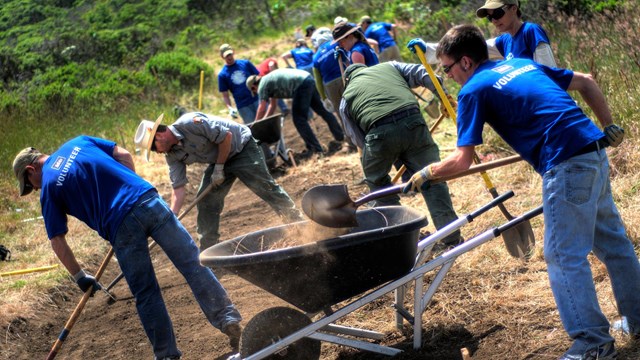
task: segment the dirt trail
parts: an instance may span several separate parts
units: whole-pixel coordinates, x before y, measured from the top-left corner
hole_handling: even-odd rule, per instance
[[[341,322],[385,333],[386,337],[379,343],[406,350],[395,359],[461,359],[460,348],[467,348],[474,359],[552,359],[560,355],[569,345],[569,340],[562,329],[548,288],[544,263],[539,260],[524,264],[508,259],[499,239],[477,251],[483,254],[462,265],[453,268],[424,315],[423,349],[419,351],[412,350],[411,332],[395,331],[393,314],[389,301],[380,300],[367,305]],[[102,292],[92,298],[57,355],[61,359],[153,359],[152,353],[137,316],[134,302],[123,280],[112,290],[119,300],[112,304]],[[207,323],[183,279],[157,248],[153,263],[175,328],[179,347],[184,353],[183,359],[225,359],[231,354],[226,337]],[[40,359],[45,357],[81,296],[74,286],[62,286],[50,292],[51,303],[29,319],[15,319],[8,328],[4,328],[0,349],[0,359]],[[361,177],[357,154],[337,154],[323,159],[304,162],[300,168],[288,170],[276,178],[299,205],[303,193],[315,184],[344,183],[349,185],[351,196],[355,197],[367,191],[363,185],[355,185]],[[221,224],[222,239],[227,239],[281,223],[269,207],[239,182],[227,198]],[[244,324],[260,311],[276,306],[288,306],[283,301],[234,275],[219,271],[217,275],[244,317]],[[388,358],[345,347],[323,343],[321,359],[384,359]],[[297,151],[303,150],[289,117],[284,125],[288,146]],[[640,359],[640,347],[620,341],[620,359]],[[484,200],[469,196],[453,195],[456,208],[473,208]],[[107,285],[120,271],[113,260],[103,277]],[[322,121],[315,122],[322,143],[327,144],[330,139]],[[184,219],[185,226],[195,235],[195,210]],[[420,199],[404,197],[402,201],[426,211]],[[191,184],[198,184],[199,168],[190,170]],[[452,187],[452,192],[464,192],[463,185],[472,190],[470,182]],[[610,299],[605,301],[607,316],[614,316]],[[606,287],[606,279],[599,279],[598,288]],[[169,194],[167,188],[159,188],[166,200]],[[536,231],[540,240],[540,225],[536,222]],[[501,221],[498,214],[493,221],[495,225]],[[600,292],[611,293],[606,288]]]

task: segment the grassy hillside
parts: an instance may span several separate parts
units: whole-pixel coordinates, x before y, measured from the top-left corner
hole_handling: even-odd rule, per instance
[[[0,9],[0,77],[3,87],[0,104],[3,127],[0,138],[0,242],[19,254],[19,261],[0,263],[0,272],[56,263],[42,229],[35,233],[24,221],[40,216],[37,196],[19,198],[16,193],[16,182],[10,169],[12,159],[21,148],[33,145],[46,152],[52,151],[62,142],[81,133],[110,138],[133,151],[132,136],[141,118],[153,119],[164,111],[170,120],[175,103],[194,109],[197,105],[200,71],[205,73],[204,110],[217,114],[222,107],[215,76],[222,63],[216,51],[220,43],[229,42],[236,46],[238,56],[258,61],[267,56],[278,55],[292,46],[293,29],[311,24],[329,26],[336,15],[355,20],[367,13],[379,19],[399,22],[401,45],[417,35],[435,41],[454,23],[475,22],[492,35],[492,25],[474,17],[473,12],[482,1],[301,1],[237,1],[153,0],[127,1],[17,0],[5,1]],[[636,154],[640,144],[637,140],[640,111],[640,40],[631,29],[640,29],[640,18],[635,14],[639,1],[634,0],[615,7],[618,1],[523,1],[525,14],[548,30],[559,65],[594,75],[605,93],[617,122],[626,129],[628,141],[623,150],[613,153],[614,176],[620,177],[617,201],[623,206],[632,206],[638,187]],[[1,279],[0,284],[0,307],[29,306],[42,300],[42,291],[64,278],[67,272],[60,270],[30,277],[28,281],[19,278]],[[79,224],[72,223],[79,258],[87,259],[102,252],[105,242],[93,241],[98,237]],[[639,232],[633,220],[628,229],[636,242]],[[143,168],[152,176],[164,175],[164,170]],[[402,46],[405,59],[415,61],[414,57]],[[496,138],[488,138],[490,144],[502,145]],[[449,89],[456,89],[455,83],[447,82]],[[613,5],[614,10],[593,11],[602,9]],[[549,8],[554,2],[563,6]]]

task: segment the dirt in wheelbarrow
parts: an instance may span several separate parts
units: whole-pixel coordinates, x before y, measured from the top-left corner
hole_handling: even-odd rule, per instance
[[[406,321],[401,329],[396,328],[395,313],[391,306],[394,297],[389,294],[364,306],[338,321],[339,325],[351,326],[382,333],[384,337],[375,343],[403,350],[395,359],[555,359],[572,344],[562,327],[549,286],[542,254],[542,220],[537,218],[531,221],[538,241],[535,252],[529,261],[510,258],[499,237],[463,255],[454,264],[423,313],[421,349],[414,349],[413,329]],[[134,300],[123,280],[111,290],[117,301],[112,301],[103,293],[98,293],[90,300],[58,353],[60,359],[153,359],[152,351],[138,319]],[[184,280],[158,248],[152,254],[157,277],[174,326],[178,344],[184,359],[225,359],[232,355],[226,336],[208,324]],[[45,358],[82,295],[74,286],[68,285],[49,290],[46,301],[35,313],[17,318],[4,328],[0,343],[0,359],[24,359]],[[287,167],[279,160],[280,167],[273,171],[275,178],[299,205],[304,192],[318,184],[347,184],[353,199],[369,192],[364,184],[357,153],[334,152],[323,157],[300,161],[297,167]],[[221,223],[221,239],[229,239],[282,223],[273,210],[238,181],[227,197]],[[513,214],[521,214],[539,204],[539,179],[525,164],[516,164],[490,173],[499,190],[514,190],[519,196],[506,205]],[[292,306],[239,277],[224,271],[216,271],[218,277],[242,315],[244,326],[260,312],[278,306]],[[459,215],[468,213],[491,200],[479,176],[449,182],[453,203]],[[605,268],[596,260],[592,259],[594,277],[603,310],[611,321],[618,318]],[[320,359],[385,359],[389,357],[344,346],[322,343]],[[462,229],[463,236],[468,239],[506,221],[499,211],[491,210]],[[620,359],[640,359],[640,347],[614,331]],[[140,165],[138,170],[146,177],[157,177],[153,183],[164,184],[165,171],[157,170],[165,164],[160,160]],[[304,149],[289,116],[283,130],[287,146],[298,153]],[[187,202],[194,198],[202,167],[190,166]],[[428,214],[423,198],[409,195],[401,197],[402,204]],[[434,136],[443,149],[452,145],[453,129],[444,126]],[[331,136],[320,118],[311,123],[323,144],[329,144]],[[112,260],[102,281],[107,284],[120,272],[116,262]],[[183,221],[189,231],[196,236],[195,209]],[[96,270],[103,255],[98,254],[92,259],[82,259],[87,268]],[[411,284],[405,306],[413,314],[413,288]],[[170,188],[166,185],[158,188],[165,199],[169,200]],[[430,284],[437,274],[427,273],[424,284]],[[500,157],[507,155],[486,150],[483,155]],[[430,224],[422,233],[436,231]]]

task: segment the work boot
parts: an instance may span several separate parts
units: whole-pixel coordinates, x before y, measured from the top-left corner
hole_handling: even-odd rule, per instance
[[[617,320],[611,325],[612,330],[617,331],[621,331],[624,335],[633,337],[631,338],[635,340],[640,340],[640,332],[637,328],[631,329],[630,325],[626,316],[622,316],[621,320]]]
[[[227,335],[229,339],[229,343],[231,347],[233,352],[235,353],[239,352],[239,345],[240,339],[242,332],[242,328],[239,323],[233,322],[226,325],[222,331],[226,335]]]

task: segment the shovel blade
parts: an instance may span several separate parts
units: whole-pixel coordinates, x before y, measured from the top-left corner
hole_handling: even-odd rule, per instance
[[[511,256],[522,259],[529,259],[533,253],[533,251],[535,244],[535,237],[529,220],[524,222],[503,232],[502,235],[507,251]]]
[[[313,187],[304,194],[301,203],[302,208],[305,215],[315,222],[321,225],[334,228],[347,227],[353,227],[358,225],[356,217],[356,206],[353,200],[349,196],[347,186],[343,184],[341,185],[321,185]]]

